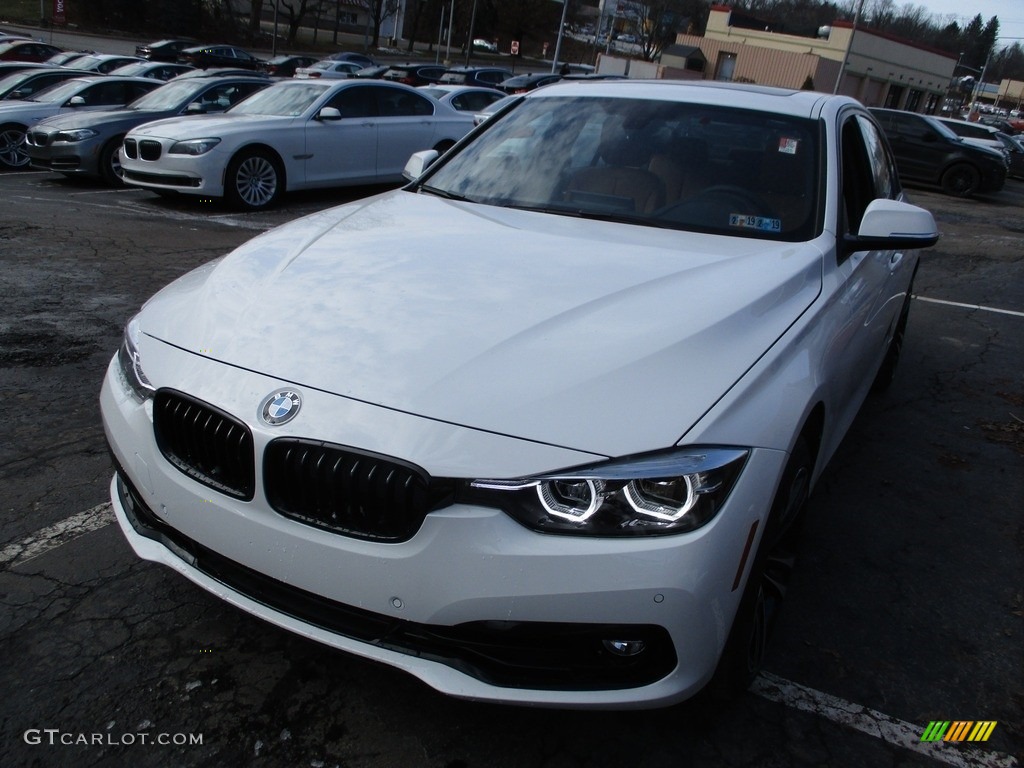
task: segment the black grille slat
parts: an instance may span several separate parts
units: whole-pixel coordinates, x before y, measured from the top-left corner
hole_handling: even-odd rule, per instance
[[[122,152],[124,152],[125,156],[132,159],[136,159],[138,156],[136,139],[126,139],[123,143],[122,148]]]
[[[235,498],[251,501],[255,492],[255,460],[252,434],[244,424],[209,405],[172,390],[157,391],[154,401],[154,430],[158,447],[166,459],[175,467],[198,482]]]
[[[144,139],[138,142],[138,150],[142,160],[147,161],[153,161],[157,160],[161,157],[162,147],[158,141]]]
[[[354,537],[388,541],[403,541],[412,537],[421,525],[425,517],[450,492],[418,468],[399,460],[322,442],[293,438],[281,438],[270,443],[264,454],[264,480],[267,499],[273,509],[284,516],[318,527]]]

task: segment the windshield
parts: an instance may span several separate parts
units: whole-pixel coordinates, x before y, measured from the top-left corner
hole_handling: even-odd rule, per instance
[[[553,96],[522,100],[462,150],[426,177],[419,190],[471,202],[674,229],[795,241],[813,238],[817,227],[819,125],[814,121],[739,109],[647,99]]]
[[[149,62],[138,62],[140,63],[129,64],[119,67],[112,71],[110,74],[121,76],[138,76],[153,65]]]
[[[332,86],[327,84],[305,83],[299,84],[283,84],[267,88],[240,102],[227,111],[235,114],[282,116],[298,116],[304,112]]]
[[[205,88],[207,84],[192,82],[169,83],[159,87],[132,102],[127,108],[136,111],[164,111],[177,108],[180,104]]]
[[[102,60],[100,57],[87,55],[73,60],[64,65],[66,68],[73,69],[80,69],[84,70],[90,68]]]
[[[33,95],[27,100],[36,102],[47,103],[53,103],[62,101],[77,94],[85,85],[81,79],[73,79],[49,87]]]

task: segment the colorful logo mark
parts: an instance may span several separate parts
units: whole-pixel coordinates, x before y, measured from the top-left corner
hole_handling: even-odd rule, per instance
[[[953,742],[981,742],[988,741],[998,721],[931,721],[921,736],[921,742],[936,742],[940,741]]]

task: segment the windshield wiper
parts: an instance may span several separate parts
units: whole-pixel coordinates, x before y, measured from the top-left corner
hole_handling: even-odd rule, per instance
[[[531,212],[544,213],[586,219],[647,226],[662,226],[649,217],[631,213],[619,212],[612,210],[601,211],[587,210],[572,206],[550,205],[541,206],[510,204],[505,204],[501,207]]]
[[[446,190],[425,184],[422,184],[417,187],[417,191],[425,192],[446,199],[464,202],[475,202],[467,197],[450,192]]]

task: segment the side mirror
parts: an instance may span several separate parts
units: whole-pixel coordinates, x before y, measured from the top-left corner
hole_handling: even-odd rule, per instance
[[[324,107],[317,113],[317,119],[323,121],[336,121],[342,119],[342,115],[339,109],[332,107]]]
[[[81,96],[74,96],[68,101],[67,105],[74,108],[81,107],[86,105],[86,100]]]
[[[416,152],[410,157],[403,171],[403,176],[410,181],[414,181],[420,177],[435,160],[439,157],[439,153],[434,149]]]
[[[865,211],[857,236],[845,236],[841,242],[842,257],[857,251],[882,250],[905,250],[931,247],[938,241],[939,233],[933,216],[929,211],[905,202],[878,198],[870,203]]]

